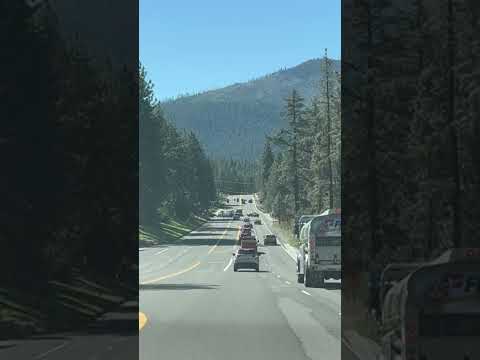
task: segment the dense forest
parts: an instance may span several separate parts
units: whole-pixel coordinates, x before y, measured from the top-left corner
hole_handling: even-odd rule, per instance
[[[251,194],[256,192],[258,168],[257,164],[253,162],[236,160],[231,159],[229,160],[214,160],[213,162],[214,174],[216,186],[219,192],[233,194]]]
[[[322,75],[321,80],[317,85],[317,94],[308,104],[297,90],[293,90],[289,97],[285,99],[285,110],[283,114],[288,126],[273,134],[267,138],[261,161],[261,176],[260,187],[265,206],[273,215],[281,220],[288,220],[300,214],[311,214],[318,213],[328,208],[340,207],[341,188],[340,177],[340,125],[341,115],[340,92],[340,74],[336,71],[330,59],[325,55],[324,59],[319,64]]]
[[[216,197],[213,168],[196,136],[191,132],[180,132],[169,122],[165,118],[153,95],[153,84],[147,77],[146,70],[141,66],[139,74],[139,147],[140,155],[139,168],[140,174],[139,191],[140,213],[140,225],[154,225],[163,218],[170,216],[177,217],[181,219],[209,208]]]
[[[344,19],[343,42],[349,44],[343,63],[342,73],[348,81],[343,83],[343,108],[344,116],[342,140],[343,148],[343,200],[349,211],[343,212],[345,248],[353,258],[361,258],[364,268],[373,258],[382,263],[410,259],[431,259],[449,247],[479,246],[480,204],[477,200],[480,194],[480,157],[479,95],[478,82],[479,73],[478,58],[480,49],[478,40],[480,3],[474,1],[458,0],[353,1],[349,0],[343,4]]]
[[[11,304],[24,303],[46,315],[42,327],[75,327],[77,316],[84,316],[85,312],[79,302],[89,303],[90,299],[79,300],[78,292],[62,292],[57,282],[72,284],[81,278],[100,283],[107,292],[122,293],[121,282],[135,291],[138,285],[137,258],[137,233],[138,203],[131,193],[136,191],[138,160],[136,151],[138,142],[137,122],[138,60],[136,49],[128,50],[124,64],[114,63],[107,57],[92,53],[90,47],[80,45],[83,36],[78,32],[70,42],[61,36],[56,11],[46,2],[11,1],[2,3],[0,15],[2,28],[0,41],[3,53],[0,116],[3,120],[0,147],[2,170],[0,181],[2,208],[0,219],[0,281],[2,289],[1,301],[6,298],[11,302],[2,302],[0,315],[31,319],[32,313]],[[112,16],[112,21],[119,21],[122,13]]]

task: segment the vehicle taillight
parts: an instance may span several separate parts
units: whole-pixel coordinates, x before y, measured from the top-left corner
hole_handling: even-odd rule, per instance
[[[315,247],[315,237],[312,235],[310,235],[309,242],[309,246],[312,251]]]

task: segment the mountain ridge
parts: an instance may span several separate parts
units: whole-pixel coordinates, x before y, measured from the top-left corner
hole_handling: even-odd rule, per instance
[[[319,94],[322,77],[321,67],[323,59],[316,58],[308,60],[290,68],[285,68],[245,82],[232,84],[218,89],[214,89],[191,95],[181,96],[174,99],[164,101],[159,104],[167,118],[180,128],[192,130],[204,145],[209,155],[214,158],[231,158],[241,160],[251,160],[257,158],[263,149],[265,136],[284,126],[285,122],[281,115],[284,104],[284,100],[294,88],[304,97],[307,104],[314,96]],[[340,61],[331,59],[333,70],[340,72]]]

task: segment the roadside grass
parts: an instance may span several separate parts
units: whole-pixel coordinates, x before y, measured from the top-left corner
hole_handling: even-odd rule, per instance
[[[192,214],[189,218],[183,220],[170,217],[166,217],[161,221],[154,225],[149,226],[141,225],[139,228],[139,245],[147,247],[166,243],[178,242],[183,236],[187,235],[208,221],[207,217]]]
[[[43,294],[34,294],[25,289],[21,290],[10,288],[0,288],[0,330],[7,330],[1,332],[10,337],[22,337],[53,330],[57,331],[82,327],[93,321],[106,312],[113,310],[132,295],[126,286],[120,282],[104,281],[97,277],[89,278],[77,271],[70,281],[50,281]]]

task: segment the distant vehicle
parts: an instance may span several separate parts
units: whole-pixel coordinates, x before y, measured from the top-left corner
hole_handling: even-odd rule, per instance
[[[277,240],[275,235],[273,234],[269,234],[264,237],[264,245],[277,245]]]
[[[254,200],[250,199],[249,198],[248,203],[253,203],[253,201]]]
[[[480,248],[468,249],[456,248],[447,251],[437,259],[422,266],[413,271],[388,291],[385,297],[382,313],[381,339],[382,359],[388,360],[399,359],[480,359],[480,348],[477,341],[480,335]]]
[[[259,214],[255,212],[252,212],[246,215],[250,216],[248,217],[259,217]]]
[[[234,256],[233,269],[236,273],[240,269],[252,269],[259,273],[259,256],[263,254],[262,252],[257,252],[256,249],[250,249],[240,248],[232,255]]]
[[[261,220],[260,219],[256,219],[254,222],[255,225],[261,225]]]
[[[235,211],[235,215],[236,214],[240,216],[243,216],[243,210],[241,209],[236,209]]]
[[[257,239],[253,236],[247,236],[249,237],[245,237],[240,240],[240,248],[245,249],[253,249],[257,250],[258,243]]]
[[[246,200],[244,199],[241,200],[242,204],[246,204]]]
[[[300,233],[300,240],[302,244],[299,252],[297,256],[297,274],[299,283],[305,283],[305,287],[318,286],[323,287],[325,279],[333,278],[339,280],[341,277],[341,220],[340,208],[333,210],[327,210],[321,214],[315,217],[303,226]]]
[[[246,223],[250,223],[250,219],[248,217],[244,217],[243,221]]]
[[[233,219],[234,220],[240,220],[240,215],[236,214],[234,214]]]
[[[229,199],[227,199],[226,202],[229,203]]]

